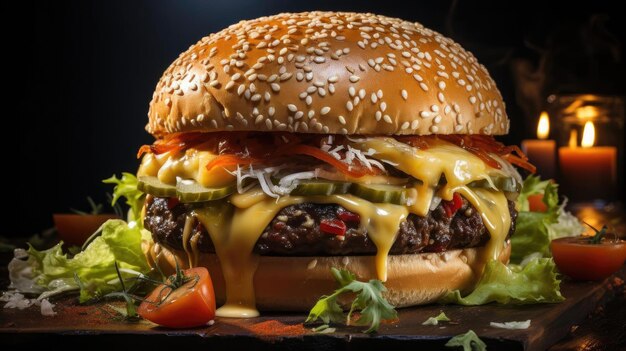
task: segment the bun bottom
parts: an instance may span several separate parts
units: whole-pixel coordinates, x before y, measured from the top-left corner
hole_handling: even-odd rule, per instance
[[[358,280],[377,279],[373,256],[292,257],[261,256],[254,278],[254,284],[257,309],[264,311],[307,311],[316,303],[320,296],[329,294],[338,287],[330,271],[332,267],[348,269],[356,275]],[[458,289],[465,293],[470,292],[481,277],[486,262],[479,257],[479,248],[469,248],[436,253],[390,255],[388,259],[388,278],[385,284],[388,291],[384,294],[388,301],[396,307],[404,307],[435,302],[448,291]],[[187,254],[183,251],[167,249],[158,244],[146,244],[144,248],[151,264],[156,265],[165,272],[173,272],[176,260],[185,268],[188,264]],[[199,253],[196,265],[207,267],[211,275],[218,305],[225,302],[225,285],[218,257],[214,254]],[[507,263],[510,255],[510,246],[507,242],[499,257],[500,262]]]

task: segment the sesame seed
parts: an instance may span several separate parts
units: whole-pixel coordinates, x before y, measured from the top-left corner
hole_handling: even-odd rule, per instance
[[[385,112],[385,111],[387,107],[387,106],[386,102],[382,101],[384,102],[381,102],[380,107],[381,111],[384,112]]]
[[[351,75],[349,78],[350,82],[355,83],[359,81],[360,79],[360,77],[355,75]]]
[[[231,80],[232,81],[230,81],[225,85],[225,89],[228,90],[229,90],[234,87],[235,83],[235,82]]]
[[[377,104],[376,103],[378,99],[375,93],[372,93],[371,96],[371,101],[373,104]]]
[[[218,80],[214,80],[209,83],[209,84],[211,87],[215,87],[219,85],[219,81]]]
[[[385,114],[383,118],[384,121],[390,124],[392,123],[392,120],[390,116],[386,114]]]
[[[237,93],[240,97],[243,94],[246,89],[245,85],[241,84],[243,85],[239,85],[237,91]]]
[[[382,117],[382,112],[380,111],[376,111],[375,116],[376,121],[380,121]]]
[[[331,109],[330,107],[326,106],[324,107],[322,107],[321,111],[320,109],[320,114],[323,115],[325,115],[329,113]]]
[[[272,83],[271,85],[271,89],[275,92],[279,92],[280,90],[280,85],[276,83]]]
[[[338,117],[339,122],[343,125],[347,124],[346,123],[346,121],[344,117],[345,116],[340,115]]]
[[[420,88],[425,91],[428,91],[428,87],[425,83],[421,82],[420,84]]]
[[[439,127],[435,125],[433,125],[430,127],[430,131],[433,133],[437,133],[439,131]]]
[[[419,125],[419,120],[413,120],[411,123],[411,129],[417,129]]]
[[[353,109],[354,107],[352,102],[350,101],[349,100],[346,104],[346,107],[348,111],[353,111]]]
[[[429,118],[431,115],[429,111],[421,111],[420,113],[420,117],[425,118]]]
[[[416,81],[421,82],[423,81],[423,77],[422,76],[418,74],[414,74],[413,76]]]
[[[356,89],[352,86],[350,86],[348,90],[350,97],[354,97],[356,94]]]
[[[401,94],[401,95],[405,101],[406,100],[408,99],[408,92],[404,89],[402,89]]]
[[[404,130],[409,128],[410,124],[407,120],[406,122],[405,122],[401,125],[401,129]]]
[[[337,82],[339,79],[340,78],[336,75],[334,75],[332,76],[327,79],[329,81],[327,82],[333,83]]]
[[[446,102],[445,101],[445,98],[443,94],[444,93],[439,92],[437,96],[438,96],[438,100],[442,103]]]
[[[319,63],[323,63],[327,60],[323,57],[321,56],[317,56],[314,58],[314,62]]]
[[[251,97],[251,101],[256,102],[260,100],[261,100],[262,97],[261,94],[255,94]]]
[[[433,123],[437,124],[441,122],[442,119],[441,115],[437,115],[433,120]]]
[[[444,90],[446,87],[446,83],[443,81],[439,81],[438,85],[441,90]]]

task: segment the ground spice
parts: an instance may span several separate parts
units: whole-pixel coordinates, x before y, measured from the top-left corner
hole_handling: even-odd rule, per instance
[[[254,324],[250,327],[250,331],[258,335],[263,336],[294,336],[303,335],[307,333],[308,329],[304,327],[302,323],[298,324],[291,325],[282,323],[276,320],[269,320]]]

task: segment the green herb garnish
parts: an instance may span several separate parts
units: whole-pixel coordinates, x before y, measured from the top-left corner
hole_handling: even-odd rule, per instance
[[[370,325],[364,333],[371,333],[377,331],[380,325],[381,320],[393,319],[397,318],[397,313],[394,308],[381,294],[387,290],[380,280],[373,279],[368,282],[357,281],[355,275],[348,270],[342,269],[331,268],[331,272],[340,286],[335,292],[327,296],[322,296],[311,310],[305,323],[315,322],[320,318],[325,325],[332,322],[337,323],[345,322],[346,325]],[[346,317],[343,311],[337,300],[340,294],[351,292],[358,294],[352,303],[349,311]],[[360,311],[360,316],[355,321],[351,321],[351,317],[354,311]]]

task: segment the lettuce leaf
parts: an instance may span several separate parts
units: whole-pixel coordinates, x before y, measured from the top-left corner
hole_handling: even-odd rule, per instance
[[[542,258],[532,260],[524,266],[516,265],[507,266],[499,261],[493,260],[488,263],[481,279],[472,293],[463,298],[459,290],[450,291],[439,302],[447,304],[452,303],[464,305],[480,305],[492,302],[504,304],[519,304],[552,303],[563,301],[564,299],[559,290],[560,281],[557,277],[554,261],[550,258]]]
[[[30,246],[28,250],[16,250],[15,257],[9,265],[9,273],[11,281],[10,287],[20,292],[40,294],[39,299],[45,298],[69,291],[80,291],[80,303],[101,297],[107,293],[119,290],[121,286],[115,268],[116,261],[124,275],[125,279],[136,275],[148,273],[150,268],[141,247],[142,240],[151,240],[150,233],[146,230],[138,227],[135,222],[127,223],[121,220],[109,220],[102,225],[102,235],[94,239],[85,250],[79,253],[72,258],[68,258],[62,251],[62,242],[47,250],[39,251]]]
[[[463,334],[457,335],[451,338],[445,345],[447,347],[453,347],[457,349],[462,346],[463,351],[484,351],[487,349],[487,345],[480,339],[474,331],[470,329],[469,331]]]
[[[145,198],[144,193],[138,189],[138,180],[135,175],[127,172],[123,172],[122,177],[118,179],[114,174],[110,178],[103,180],[103,183],[110,184],[115,184],[112,202],[110,206],[114,206],[120,197],[126,197],[126,204],[131,208],[127,220],[130,222],[135,220],[140,227],[144,224],[139,221]]]
[[[525,181],[521,193],[517,200],[517,205],[520,210],[516,222],[516,229],[511,238],[512,251],[511,256],[511,262],[519,263],[531,255],[538,257],[551,257],[549,246],[551,240],[565,236],[574,236],[582,233],[585,229],[576,218],[564,209],[566,201],[559,205],[558,184],[548,181],[541,181],[539,177],[530,175]],[[546,212],[529,212],[528,196],[543,193],[543,201],[547,208]]]

